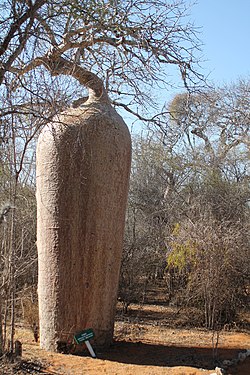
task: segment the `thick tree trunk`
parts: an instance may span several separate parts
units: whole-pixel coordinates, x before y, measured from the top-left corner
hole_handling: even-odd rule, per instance
[[[83,107],[69,110],[48,126],[44,130],[39,138],[37,150],[37,196],[38,230],[37,236],[39,269],[38,292],[39,296],[40,338],[41,347],[50,350],[57,350],[57,342],[71,342],[75,333],[86,328],[93,328],[96,335],[95,342],[97,346],[109,345],[113,335],[114,318],[123,240],[128,185],[131,157],[131,139],[127,128],[122,119],[108,103],[94,99],[88,101]]]

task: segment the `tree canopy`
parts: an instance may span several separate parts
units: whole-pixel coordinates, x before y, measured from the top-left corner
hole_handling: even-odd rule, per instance
[[[1,116],[8,114],[14,108],[20,110],[20,96],[26,94],[33,103],[53,104],[58,98],[58,94],[52,94],[52,85],[59,90],[65,99],[69,100],[73,89],[69,89],[67,95],[63,95],[63,91],[67,91],[66,83],[58,87],[58,81],[49,77],[46,70],[53,76],[61,74],[73,76],[79,83],[97,91],[97,96],[105,88],[114,103],[123,107],[142,118],[142,108],[152,116],[153,110],[157,108],[157,104],[152,95],[152,87],[167,87],[169,81],[168,66],[177,66],[185,85],[192,84],[200,78],[196,68],[198,43],[194,27],[187,19],[188,10],[184,0],[171,1],[153,0],[148,1],[134,0],[118,0],[114,1],[100,0],[75,0],[71,1],[65,0],[48,1],[40,0],[24,2],[13,0],[2,3],[0,30],[0,83],[6,87],[1,89],[5,98],[8,93],[19,92],[10,103],[5,99],[1,112]]]

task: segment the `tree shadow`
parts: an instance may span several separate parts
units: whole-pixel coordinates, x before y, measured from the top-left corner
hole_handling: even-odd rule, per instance
[[[120,322],[124,321],[135,322],[142,324],[158,324],[165,327],[176,327],[181,328],[200,327],[202,324],[202,318],[203,314],[200,310],[193,308],[184,308],[180,309],[173,307],[158,305],[159,309],[155,309],[155,306],[150,307],[150,305],[145,306],[142,308],[137,308],[132,305],[126,314],[123,313],[121,307],[117,307],[116,316],[116,322]]]
[[[116,320],[118,321],[122,321],[127,319],[131,319],[131,320],[140,318],[140,322],[141,321],[145,320],[162,321],[163,315],[164,313],[164,317],[166,320],[169,319],[174,320],[178,315],[176,311],[168,310],[167,308],[162,311],[156,311],[152,306],[151,310],[150,308],[144,309],[134,309],[133,307],[129,307],[128,311],[125,315],[121,310],[122,309],[117,309],[116,316]]]
[[[240,351],[239,349],[234,349],[218,348],[217,358],[214,358],[212,348],[196,347],[186,347],[151,344],[139,342],[116,341],[108,350],[97,350],[97,357],[101,359],[128,364],[154,366],[165,366],[169,367],[184,366],[207,369],[211,369],[220,364],[223,360],[235,358]]]

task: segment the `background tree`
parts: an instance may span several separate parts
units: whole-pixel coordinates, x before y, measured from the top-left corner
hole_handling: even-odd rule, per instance
[[[249,159],[247,151],[248,143],[249,117],[248,108],[240,105],[249,101],[249,81],[245,79],[227,87],[213,89],[202,95],[179,95],[169,104],[169,117],[166,117],[166,133],[156,132],[137,141],[134,145],[134,158],[128,214],[125,260],[121,271],[134,276],[134,291],[140,280],[147,278],[148,270],[155,269],[154,255],[161,249],[159,258],[155,262],[163,267],[167,264],[164,280],[167,299],[173,304],[183,307],[196,307],[202,314],[197,314],[199,321],[194,322],[210,328],[220,326],[237,318],[237,311],[247,306],[249,277],[250,273],[246,260],[249,256],[249,220]],[[141,255],[141,266],[136,265]],[[120,280],[126,287],[126,278]],[[136,300],[136,292],[130,294]],[[133,269],[133,258],[135,273],[128,271]],[[130,255],[136,252],[135,259]],[[132,245],[136,242],[136,250]]]
[[[125,305],[137,300],[142,301],[148,301],[148,290],[156,286],[159,280],[163,279],[164,273],[166,266],[166,229],[171,226],[172,222],[181,216],[183,212],[183,205],[185,205],[185,199],[180,193],[183,186],[190,173],[190,169],[182,156],[177,154],[166,148],[162,141],[157,138],[156,134],[152,134],[148,133],[146,137],[135,137],[133,145],[133,158],[128,207],[123,260],[121,271],[120,288],[120,297]]]
[[[4,324],[3,347],[5,350],[8,343],[6,332],[6,327],[7,321],[11,320],[11,326],[9,342],[11,352],[13,349],[12,345],[14,337],[15,309],[17,296],[23,288],[27,288],[34,284],[36,277],[36,250],[35,243],[36,239],[35,230],[36,225],[35,220],[35,197],[34,186],[26,183],[22,183],[22,178],[26,181],[32,181],[34,177],[33,172],[34,166],[28,165],[22,166],[23,153],[18,151],[18,142],[15,138],[11,138],[7,144],[1,149],[2,152],[0,190],[1,220],[0,230],[1,232],[1,260],[0,264],[1,274],[0,280],[1,284],[1,295],[2,299],[1,308]],[[23,175],[19,180],[19,173]]]
[[[245,104],[249,101],[249,80],[240,81],[230,86],[211,90],[203,95],[188,96],[184,94],[176,97],[170,105],[170,127],[177,130],[174,147],[179,148],[181,144],[192,157],[192,178],[182,192],[189,194],[186,219],[183,214],[173,227],[177,225],[180,237],[186,240],[172,241],[169,247],[170,254],[168,258],[168,264],[182,274],[184,282],[184,299],[188,304],[193,298],[204,309],[205,325],[210,328],[214,328],[216,324],[222,324],[234,319],[238,306],[246,303],[246,286],[249,281],[249,271],[243,263],[249,255],[248,223],[247,216],[249,212],[249,185],[247,149],[249,144],[249,112]],[[178,236],[175,229],[172,234]],[[238,275],[241,268],[241,276]]]
[[[216,168],[220,166],[225,160],[230,151],[240,146],[241,150],[247,150],[249,143],[249,95],[250,85],[249,80],[240,80],[235,84],[218,88],[214,88],[207,91],[192,95],[186,94],[178,94],[169,105],[170,119],[168,130],[175,142],[183,141],[191,151],[196,150],[198,145],[205,149],[207,157],[206,163]]]

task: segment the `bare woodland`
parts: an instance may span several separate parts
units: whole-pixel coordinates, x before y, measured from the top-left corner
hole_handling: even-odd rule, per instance
[[[184,95],[177,95],[168,106],[169,111],[166,134],[161,132],[150,133],[145,137],[134,138],[134,156],[133,160],[123,266],[121,272],[121,296],[125,306],[137,299],[144,300],[148,285],[161,279],[166,288],[166,302],[182,307],[192,306],[202,313],[199,323],[210,329],[214,329],[235,321],[238,309],[247,308],[249,301],[249,264],[247,260],[249,256],[249,112],[246,107],[249,100],[249,81],[241,81],[234,85],[190,96]]]
[[[34,330],[37,320],[35,307],[37,303],[37,249],[36,245],[35,150],[38,135],[54,116],[68,108],[82,106],[91,95],[103,96],[125,117],[127,113],[148,130],[133,139],[133,158],[120,281],[119,298],[127,311],[131,302],[146,301],[148,288],[160,281],[166,292],[166,302],[180,307],[192,306],[200,313],[199,325],[212,329],[235,322],[239,311],[247,308],[249,301],[249,160],[250,80],[246,78],[226,87],[214,87],[205,83],[198,67],[200,43],[194,26],[188,22],[186,1],[90,0],[23,1],[9,0],[0,3],[0,84],[1,96],[0,119],[0,220],[1,242],[0,258],[1,308],[0,352],[14,351],[15,320],[27,316]],[[181,93],[163,107],[155,92],[171,88],[171,73],[178,70],[183,83]]]

